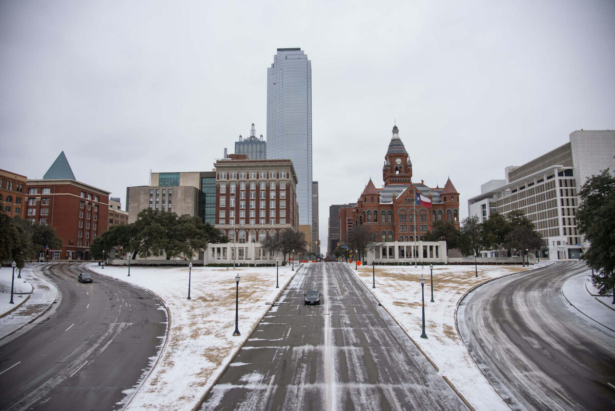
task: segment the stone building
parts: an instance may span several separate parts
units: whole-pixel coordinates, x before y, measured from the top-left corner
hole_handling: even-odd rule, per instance
[[[121,205],[121,198],[115,198],[111,197],[109,200],[109,213],[108,217],[109,221],[109,229],[113,226],[120,225],[126,225],[128,222],[128,212],[122,210]]]
[[[350,216],[345,215],[346,219],[351,218],[354,227],[361,225],[368,228],[374,242],[405,242],[422,241],[425,234],[432,229],[433,223],[439,220],[450,221],[459,229],[459,194],[449,178],[443,188],[436,187],[432,188],[421,182],[412,182],[413,173],[412,162],[399,135],[399,130],[396,125],[393,129],[393,135],[384,158],[383,173],[384,188],[376,188],[371,178],[360,196]],[[340,209],[340,233],[344,231],[343,222]]]

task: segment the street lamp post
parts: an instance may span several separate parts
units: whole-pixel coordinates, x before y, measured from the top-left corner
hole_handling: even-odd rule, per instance
[[[236,317],[235,326],[236,324],[235,330],[233,334],[233,336],[239,336],[241,335],[238,328],[238,287],[240,279],[240,275],[238,273],[235,278],[236,282]]]
[[[103,257],[102,262],[101,266],[102,264],[102,269],[104,269],[105,257],[105,250],[103,250]]]
[[[375,285],[375,260],[372,260],[373,272],[373,286],[374,290],[376,288]]]
[[[17,262],[13,261],[11,267],[12,265],[12,278],[11,291],[11,295],[10,304],[14,304],[13,298],[14,290],[14,273],[16,265],[16,263]]]
[[[130,267],[131,259],[131,255],[129,252],[128,257],[128,277],[130,277]]]
[[[529,249],[526,249],[526,254],[527,264],[528,268],[530,264],[529,263]]]
[[[433,289],[433,264],[430,264],[431,283],[431,300],[432,304],[434,302]]]
[[[276,258],[276,288],[279,288],[279,267],[278,262],[279,264],[279,260],[280,259]]]
[[[474,256],[475,258],[475,275],[476,279],[478,277],[477,272],[477,254],[476,251]]]
[[[425,314],[424,293],[424,286],[425,280],[422,273],[421,274],[420,281],[421,285],[422,295],[422,333],[420,337],[426,339],[428,338],[425,332]]]
[[[191,274],[192,262],[190,262],[189,265],[189,280],[188,295],[187,299],[189,300],[191,299],[190,295],[191,283]]]
[[[237,232],[236,234],[235,223],[233,219],[233,244],[234,248],[233,257],[233,267],[235,271],[236,254],[237,254],[236,242]]]
[[[294,257],[295,251],[293,248],[292,255],[292,271],[294,271]]]

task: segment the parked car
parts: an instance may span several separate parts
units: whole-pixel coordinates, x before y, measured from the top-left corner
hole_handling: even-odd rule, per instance
[[[82,273],[80,273],[78,277],[78,281],[84,283],[92,283],[93,281],[93,279],[90,273],[84,272]]]
[[[320,305],[322,298],[321,299],[322,295],[316,290],[308,290],[304,295],[305,299],[304,300],[304,305]]]

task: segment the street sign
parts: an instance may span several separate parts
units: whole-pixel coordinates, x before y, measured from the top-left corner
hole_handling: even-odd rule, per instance
[[[357,261],[357,266],[361,266],[362,265],[361,261]]]
[[[351,259],[350,258],[349,263],[352,263],[354,261]]]

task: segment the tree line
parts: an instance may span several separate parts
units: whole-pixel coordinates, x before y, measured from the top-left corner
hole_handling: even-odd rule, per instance
[[[16,261],[17,267],[22,268],[27,261],[37,260],[40,252],[48,248],[53,249],[57,249],[62,247],[62,241],[56,234],[55,229],[49,226],[31,222],[16,216],[12,218],[0,210],[0,262],[9,262]]]

